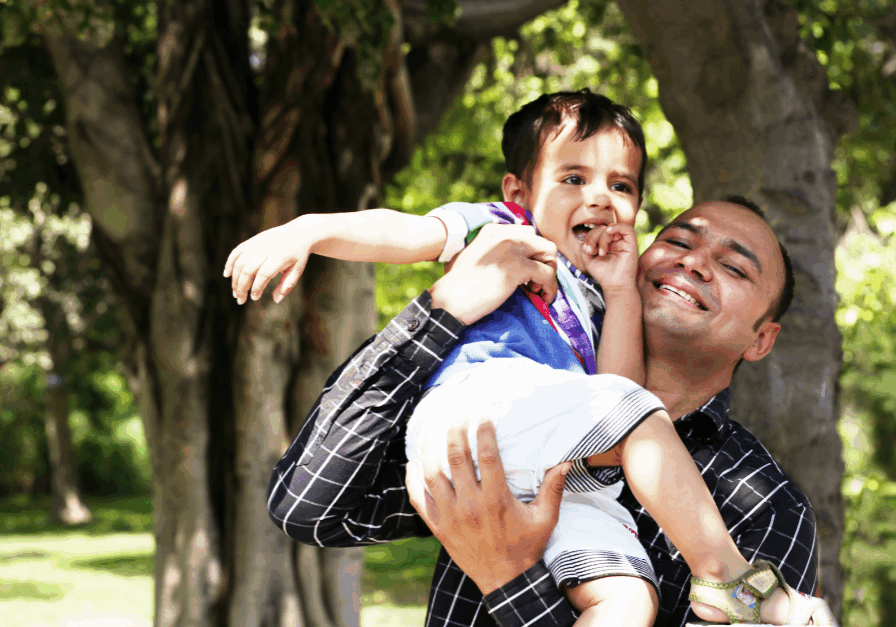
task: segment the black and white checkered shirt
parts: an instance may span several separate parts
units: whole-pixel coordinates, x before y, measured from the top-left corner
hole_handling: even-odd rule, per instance
[[[363,345],[332,377],[294,441],[273,472],[267,505],[273,521],[297,541],[324,546],[344,546],[386,542],[406,537],[431,535],[409,502],[405,485],[404,426],[428,378],[461,336],[464,326],[443,310],[431,311],[429,293],[421,294],[379,334]],[[738,547],[748,560],[767,559],[778,565],[790,585],[807,595],[815,591],[817,574],[815,518],[807,498],[764,448],[745,428],[728,418],[730,393],[723,389],[698,410],[677,420],[675,426],[700,470]],[[479,626],[572,625],[576,616],[542,561],[486,598],[442,550],[436,567],[426,626]],[[657,524],[625,488],[620,500],[634,514],[640,537],[660,581],[661,603],[655,626],[679,626],[696,618],[688,607],[689,568]]]

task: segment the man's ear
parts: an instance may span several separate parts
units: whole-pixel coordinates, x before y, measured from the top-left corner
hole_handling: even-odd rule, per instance
[[[761,360],[770,352],[775,342],[777,335],[781,328],[780,324],[769,319],[762,323],[759,328],[753,343],[747,348],[743,355],[744,360],[752,362]]]
[[[524,207],[527,207],[526,199],[527,195],[527,189],[524,182],[513,173],[506,173],[502,181],[503,202],[513,202]]]

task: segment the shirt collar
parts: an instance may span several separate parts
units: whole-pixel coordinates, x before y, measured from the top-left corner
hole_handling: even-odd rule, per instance
[[[675,421],[676,428],[682,438],[690,438],[702,441],[708,441],[723,435],[730,429],[730,420],[728,416],[730,408],[731,396],[730,388],[725,388],[710,399],[696,410]]]

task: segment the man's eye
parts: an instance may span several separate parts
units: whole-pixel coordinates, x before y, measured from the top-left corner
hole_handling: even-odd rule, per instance
[[[687,249],[689,247],[687,243],[683,241],[675,239],[666,239],[665,241],[669,244],[678,247]]]
[[[746,274],[743,272],[738,268],[727,264],[723,264],[723,266],[731,272],[739,276],[739,277],[746,278]]]

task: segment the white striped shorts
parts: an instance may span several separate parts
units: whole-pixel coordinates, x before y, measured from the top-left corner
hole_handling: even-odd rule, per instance
[[[609,450],[627,436],[644,418],[664,406],[655,396],[629,380],[615,375],[593,375],[557,370],[523,357],[482,361],[428,391],[415,410],[408,424],[406,449],[409,462],[436,459],[450,479],[446,445],[447,428],[457,423],[469,422],[468,436],[474,460],[476,456],[476,427],[483,418],[495,423],[500,455],[511,492],[524,503],[534,499],[548,469],[564,461],[575,460],[567,478],[559,519],[545,551],[544,560],[558,585],[574,586],[589,580],[609,576],[632,576],[646,579],[658,587],[652,566],[638,538],[632,515],[616,500],[623,487],[617,471],[602,472],[588,469],[584,458]]]

